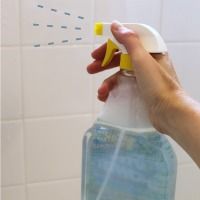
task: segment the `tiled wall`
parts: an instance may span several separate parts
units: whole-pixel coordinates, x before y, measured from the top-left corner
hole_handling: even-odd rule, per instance
[[[99,84],[110,72],[105,72],[101,74],[90,76],[86,73],[85,68],[90,61],[90,53],[94,46],[92,36],[92,25],[94,21],[110,21],[114,19],[131,22],[142,22],[153,26],[161,32],[168,44],[169,50],[181,81],[186,90],[195,98],[200,101],[199,77],[200,71],[200,13],[200,1],[194,0],[111,0],[2,0],[2,7],[2,110],[2,200],[80,200],[80,175],[81,153],[81,140],[84,132],[92,123],[102,104],[96,100],[96,91]],[[200,200],[200,172],[193,162],[179,146],[172,141],[177,152],[179,162],[176,200]],[[80,33],[69,29],[75,26],[82,26]],[[70,26],[63,30],[61,26]],[[37,22],[40,26],[32,26]],[[33,47],[39,43],[41,47]],[[44,5],[43,9],[37,5]],[[54,27],[47,27],[47,25],[54,25]],[[75,39],[82,36],[82,40]],[[84,19],[77,18],[83,16]],[[51,42],[56,43],[51,46]]]

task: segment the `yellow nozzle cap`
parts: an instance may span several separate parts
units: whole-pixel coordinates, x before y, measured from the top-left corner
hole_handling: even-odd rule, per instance
[[[129,71],[133,71],[133,67],[131,59],[129,55],[127,54],[121,54],[120,61],[120,69],[128,70]]]
[[[97,23],[95,23],[94,30],[95,35],[103,35],[103,23],[99,22]]]

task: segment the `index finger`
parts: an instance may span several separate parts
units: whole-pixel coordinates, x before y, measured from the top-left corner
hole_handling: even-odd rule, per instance
[[[103,59],[105,56],[107,45],[105,42],[104,44],[99,47],[93,51],[91,55],[92,55],[92,57],[96,60],[103,60]]]
[[[92,74],[100,72],[106,70],[119,66],[120,60],[120,53],[116,53],[113,58],[112,60],[107,66],[103,67],[102,66],[102,61],[100,60],[96,60],[92,62],[92,63],[87,66],[87,69],[88,73]]]

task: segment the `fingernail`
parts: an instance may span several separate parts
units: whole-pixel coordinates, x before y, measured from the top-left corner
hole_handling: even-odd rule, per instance
[[[112,26],[114,31],[120,31],[118,30],[124,26],[118,21],[113,21]]]

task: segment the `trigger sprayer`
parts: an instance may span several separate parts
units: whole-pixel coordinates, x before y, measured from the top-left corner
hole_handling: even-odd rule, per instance
[[[99,22],[95,24],[94,28],[94,32],[96,36],[101,36],[107,38],[109,38],[107,42],[107,46],[106,53],[104,59],[102,63],[102,67],[104,67],[110,63],[113,57],[115,52],[118,50],[122,52],[120,59],[120,68],[126,70],[132,70],[132,66],[130,57],[127,52],[126,48],[116,40],[112,34],[111,29],[111,23],[105,23]],[[160,35],[156,30],[149,26],[144,24],[136,23],[123,23],[123,25],[129,29],[130,29],[137,33],[142,44],[145,49],[150,53],[165,53],[167,52],[167,48],[165,43]]]
[[[144,103],[137,86],[137,83],[130,57],[127,52],[124,46],[119,43],[114,37],[110,29],[112,23],[95,23],[95,35],[107,38],[107,46],[105,56],[102,63],[102,67],[106,67],[111,62],[116,51],[121,51],[120,65],[121,73],[118,79],[118,83],[111,91],[102,111],[92,126],[86,133],[83,140],[82,189],[82,200],[174,200],[175,195],[176,173],[177,165],[176,160],[176,156],[171,146],[166,137],[155,130],[152,126]],[[150,53],[167,53],[167,48],[162,38],[159,33],[148,25],[134,23],[128,24],[127,22],[124,26],[136,32],[144,48]]]

